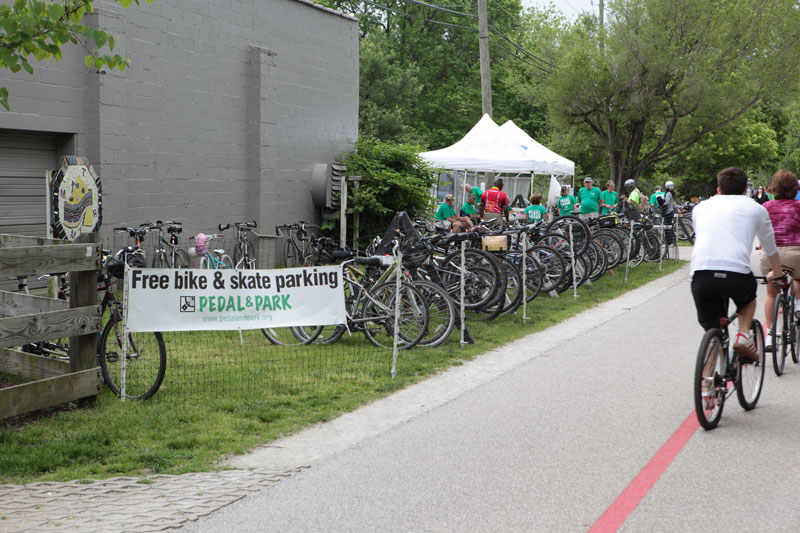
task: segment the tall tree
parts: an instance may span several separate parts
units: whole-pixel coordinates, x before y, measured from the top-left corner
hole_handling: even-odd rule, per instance
[[[794,93],[800,71],[800,11],[795,0],[617,0],[611,2],[602,44],[596,26],[585,20],[565,35],[559,44],[556,73],[543,81],[552,127],[565,130],[578,129],[588,133],[607,156],[610,175],[619,186],[628,178],[639,178],[651,165],[678,156],[709,134],[729,125],[766,98],[779,103]]]
[[[106,44],[111,52],[115,43],[114,37],[102,30],[89,27],[81,23],[85,14],[93,11],[94,0],[15,0],[12,5],[4,4],[0,5],[0,26],[3,30],[0,34],[0,68],[6,68],[16,73],[23,69],[31,75],[34,70],[30,60],[41,61],[51,59],[59,60],[62,56],[61,48],[67,44],[84,44],[88,53],[85,59],[87,68],[98,68],[104,67],[124,69],[128,64],[128,60],[117,54],[107,54],[100,51]],[[9,106],[7,88],[0,86],[0,104],[8,110]],[[126,8],[134,2],[138,5],[140,0],[113,0]],[[146,0],[148,4],[154,0]]]

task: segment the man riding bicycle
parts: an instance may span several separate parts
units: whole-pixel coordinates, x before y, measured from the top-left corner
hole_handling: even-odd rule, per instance
[[[732,347],[744,360],[759,361],[759,356],[749,332],[756,307],[756,281],[750,266],[750,256],[753,246],[754,236],[758,237],[772,271],[765,275],[768,282],[782,276],[781,265],[777,251],[773,229],[766,209],[746,196],[748,177],[741,169],[731,167],[720,171],[717,177],[717,195],[697,205],[692,212],[693,225],[696,239],[691,261],[691,288],[700,325],[706,330],[719,326],[721,318],[727,316],[728,298],[732,299],[736,305],[739,330]]]

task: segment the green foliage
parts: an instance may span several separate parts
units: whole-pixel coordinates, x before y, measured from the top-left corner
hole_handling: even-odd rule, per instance
[[[579,130],[591,138],[608,159],[608,171],[618,184],[625,179],[642,177],[657,163],[680,157],[685,151],[708,135],[734,123],[765,99],[780,103],[795,96],[800,64],[800,42],[796,38],[796,29],[800,23],[800,11],[793,0],[778,0],[766,3],[755,0],[712,1],[619,0],[611,2],[609,21],[602,36],[591,18],[580,21],[566,32],[557,44],[557,74],[544,80],[542,93],[548,104],[550,124],[555,132]],[[770,148],[759,149],[760,153],[770,160],[775,156]],[[728,163],[731,152],[722,150],[718,155]],[[762,139],[765,131],[755,131]]]
[[[412,145],[389,143],[363,137],[357,143],[356,150],[348,155],[346,161],[349,175],[357,175],[362,177],[358,190],[348,200],[348,205],[352,205],[354,210],[360,213],[360,234],[368,238],[385,232],[396,212],[405,210],[412,216],[423,215],[429,212],[432,207],[432,199],[430,191],[437,178],[433,168],[419,157],[420,147]]]
[[[30,74],[34,74],[30,60],[42,61],[51,59],[60,60],[62,56],[62,46],[69,44],[83,44],[90,52],[85,59],[86,68],[98,69],[105,67],[123,69],[129,65],[129,60],[117,54],[101,53],[101,49],[108,44],[109,52],[113,52],[115,41],[113,36],[99,29],[92,28],[82,24],[83,16],[94,11],[93,0],[66,0],[56,3],[49,0],[16,0],[12,5],[0,4],[0,26],[4,30],[0,35],[0,68],[6,68],[16,73],[23,69]],[[4,86],[0,91],[0,103],[6,110],[10,109],[8,100],[9,92]],[[134,2],[138,5],[140,0],[113,0],[126,8]],[[148,4],[154,0],[146,0]]]

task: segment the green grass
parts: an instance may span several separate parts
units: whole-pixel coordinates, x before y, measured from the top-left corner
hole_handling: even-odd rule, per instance
[[[551,326],[575,314],[679,268],[683,263],[670,263],[659,273],[658,265],[644,264],[632,270],[626,285],[622,268],[589,287],[581,287],[576,301],[569,290],[558,298],[540,295],[529,308],[529,322],[521,323],[521,309],[516,316],[502,316],[491,322],[468,322],[475,343],[461,348],[457,331],[442,346],[431,349],[416,348],[399,354],[396,379],[390,377],[391,351],[374,348],[359,334],[329,346],[296,347],[282,351],[268,345],[259,332],[245,332],[240,343],[239,333],[199,336],[187,333],[165,335],[169,357],[166,381],[156,396],[148,401],[123,403],[105,389],[91,408],[70,405],[61,410],[31,418],[13,419],[0,423],[0,483],[27,483],[37,481],[91,480],[123,475],[140,476],[144,484],[152,473],[179,473],[214,470],[221,456],[246,453],[251,448],[354,409],[507,342]]]

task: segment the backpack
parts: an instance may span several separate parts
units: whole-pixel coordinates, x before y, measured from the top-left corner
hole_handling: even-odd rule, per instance
[[[643,194],[639,190],[639,201],[637,207],[638,212],[642,212],[646,211],[649,207],[649,198],[648,198]],[[638,189],[634,189],[637,190],[638,192]]]

